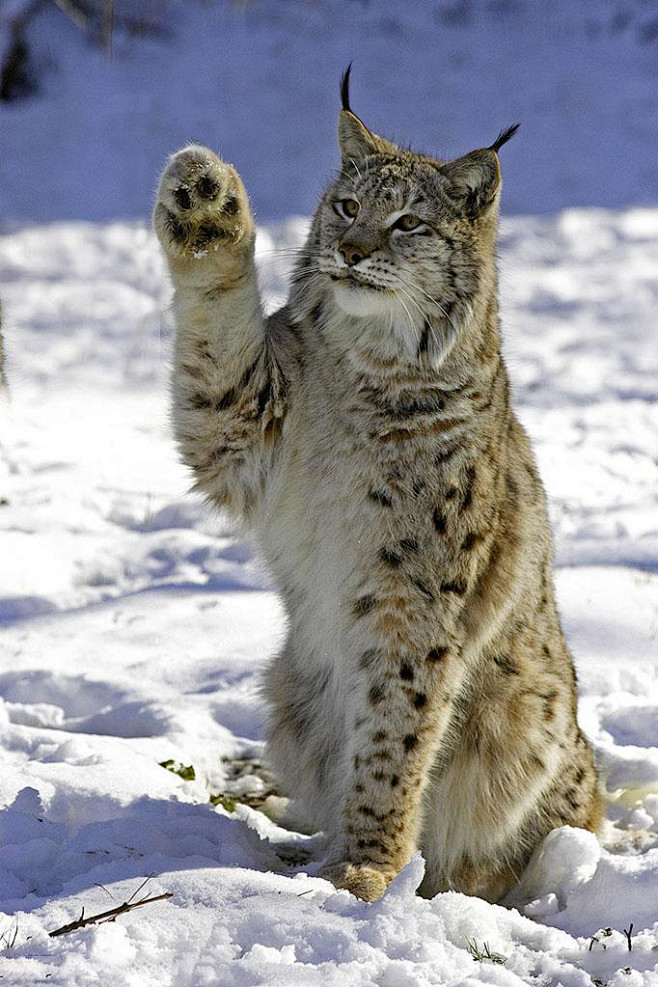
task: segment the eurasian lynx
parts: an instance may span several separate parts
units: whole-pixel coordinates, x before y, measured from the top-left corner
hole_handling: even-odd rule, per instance
[[[338,130],[342,169],[321,200],[298,262],[288,304],[270,318],[263,317],[254,263],[254,226],[243,184],[235,170],[204,147],[191,146],[172,156],[160,183],[154,223],[171,269],[178,326],[173,387],[176,433],[183,459],[194,472],[196,490],[244,521],[257,540],[283,598],[288,618],[288,640],[267,671],[265,689],[270,711],[269,754],[286,792],[304,804],[311,822],[327,834],[329,854],[323,874],[366,900],[377,899],[419,846],[428,862],[422,894],[453,888],[496,901],[515,885],[531,853],[552,827],[564,824],[594,829],[600,824],[600,800],[591,752],[576,722],[576,677],[556,613],[544,492],[526,434],[511,409],[507,373],[500,354],[495,243],[500,185],[498,150],[517,128],[506,131],[492,146],[446,162],[400,148],[369,131],[350,109],[346,74]]]

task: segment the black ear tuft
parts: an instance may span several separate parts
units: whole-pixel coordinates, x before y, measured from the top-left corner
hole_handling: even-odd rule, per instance
[[[349,86],[352,63],[351,61],[342,75],[340,85],[340,89],[342,105],[342,109],[351,113],[351,109],[349,99]]]
[[[511,139],[517,132],[521,124],[519,123],[511,126],[500,132],[494,143],[488,149],[497,153],[501,147]]]

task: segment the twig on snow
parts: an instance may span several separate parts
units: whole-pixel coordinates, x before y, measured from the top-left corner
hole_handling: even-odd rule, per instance
[[[628,951],[632,951],[632,939],[633,923],[630,923],[629,929],[623,929],[623,933],[626,937],[628,945]]]
[[[79,929],[95,923],[101,924],[105,922],[113,921],[120,915],[146,904],[158,901],[172,898],[173,894],[169,892],[136,901],[129,901],[107,911],[85,918],[83,907],[80,918],[49,933],[50,938],[71,933]]]

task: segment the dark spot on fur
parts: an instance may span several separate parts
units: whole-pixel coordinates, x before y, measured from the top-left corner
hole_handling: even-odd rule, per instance
[[[221,411],[226,410],[234,404],[237,398],[236,393],[234,389],[228,389],[215,403],[215,411]]]
[[[360,760],[359,755],[355,755],[354,760],[354,769],[358,771],[360,764]]]
[[[236,215],[239,209],[239,205],[237,197],[231,194],[226,200],[223,206],[223,212],[226,214],[231,216]]]
[[[516,665],[508,655],[495,655],[493,661],[503,674],[510,676],[520,674],[518,667]]]
[[[469,509],[472,503],[474,482],[476,477],[476,472],[475,467],[471,465],[466,469],[466,485],[461,507],[465,510]]]
[[[370,649],[360,655],[359,664],[360,668],[366,670],[372,668],[376,663],[380,653],[375,649]]]
[[[217,466],[226,455],[233,451],[229,447],[223,446],[217,446],[212,452],[208,460],[201,468],[208,469]]]
[[[505,477],[505,484],[511,501],[515,504],[518,499],[518,485],[509,472]]]
[[[421,692],[417,692],[413,700],[413,704],[415,708],[419,709],[424,707],[427,703],[427,695]]]
[[[376,606],[377,602],[374,596],[367,594],[357,600],[354,605],[352,611],[357,618],[364,616],[368,613]]]
[[[580,808],[580,803],[576,797],[576,793],[574,789],[571,789],[565,793],[565,798],[571,809],[575,811]]]
[[[382,853],[388,853],[388,846],[383,840],[374,838],[366,841],[366,847],[370,849],[377,850]]]
[[[418,579],[412,579],[413,584],[427,599],[431,601],[435,599],[433,592],[429,588],[422,580]]]
[[[368,494],[369,498],[374,501],[385,507],[392,507],[392,499],[386,492],[373,489],[371,489]]]
[[[213,407],[213,402],[207,395],[200,392],[196,392],[187,397],[187,403],[188,407],[194,410],[207,410]]]
[[[435,461],[436,465],[442,465],[451,459],[459,448],[459,445],[454,445],[443,450],[439,452],[436,456]]]
[[[448,654],[449,648],[447,647],[437,647],[430,650],[426,656],[426,660],[431,663],[434,663],[440,661]]]
[[[419,547],[418,542],[414,539],[404,539],[399,542],[401,548],[406,552],[414,553],[418,551]]]
[[[382,548],[379,553],[379,556],[382,561],[394,568],[399,567],[402,561],[402,557],[397,553],[391,549],[387,548]]]
[[[453,500],[457,493],[457,489],[455,486],[451,486],[446,492],[445,497],[446,500]]]
[[[474,532],[469,532],[466,536],[462,541],[461,548],[466,551],[470,551],[476,544],[481,539],[480,535]]]
[[[272,397],[272,382],[269,378],[266,385],[262,388],[257,397],[257,416],[261,417],[263,414]]]
[[[479,403],[475,404],[475,410],[478,412],[482,412],[488,410],[491,406],[493,402],[495,394],[493,387],[487,395],[484,400]]]
[[[381,743],[387,740],[387,733],[381,730],[376,732],[376,733],[372,735],[372,739],[373,743]]]
[[[416,747],[418,743],[418,737],[413,734],[407,734],[403,739],[403,744],[406,751],[410,751]]]
[[[536,471],[533,464],[527,462],[523,465],[530,480],[533,485],[537,482],[538,478]]]
[[[433,523],[436,530],[439,534],[443,534],[446,529],[446,519],[441,513],[438,508],[435,508],[433,515]]]
[[[547,645],[544,644],[542,647],[542,652],[545,658],[547,659],[551,659],[551,654],[549,649]]]
[[[387,777],[385,773],[381,771],[376,771],[371,774],[372,779],[379,782],[385,781]]]
[[[442,592],[454,594],[458,596],[462,596],[466,593],[467,585],[464,581],[455,581],[451,582],[442,583],[440,588]]]
[[[394,405],[388,404],[385,409],[392,415],[396,415],[399,417],[410,417],[416,415],[426,415],[435,413],[445,409],[445,400],[437,394],[430,394],[425,400],[415,397],[398,400]]]
[[[369,690],[368,695],[369,702],[373,705],[376,705],[383,701],[385,694],[385,689],[382,683],[373,685]]]
[[[580,785],[584,778],[586,773],[584,768],[580,768],[577,773],[575,777],[575,781],[576,785]]]
[[[429,343],[430,321],[426,319],[424,323],[420,341],[418,347],[418,356],[427,352]]]
[[[363,793],[365,789],[364,788],[363,784],[359,783],[355,784],[354,789],[355,793],[359,794]]]
[[[191,377],[195,380],[199,377],[200,373],[200,367],[197,365],[186,363],[182,363],[180,366],[180,370],[184,373]]]
[[[323,315],[324,308],[324,304],[321,299],[313,308],[310,314],[310,320],[313,325],[317,324],[321,319]]]
[[[548,721],[552,721],[555,716],[555,701],[558,695],[556,689],[542,695],[543,703],[543,712],[544,718]]]
[[[399,775],[395,774],[391,776],[390,780],[390,784],[391,788],[394,788],[398,786],[399,782]]]
[[[400,669],[400,678],[408,681],[412,681],[414,677],[414,670],[412,666],[407,662],[402,662]]]

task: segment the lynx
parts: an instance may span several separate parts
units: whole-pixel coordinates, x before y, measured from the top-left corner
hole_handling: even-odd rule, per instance
[[[326,834],[328,853],[321,873],[368,902],[378,898],[419,847],[427,861],[421,894],[453,889],[497,901],[516,885],[533,850],[553,827],[565,824],[596,830],[602,813],[592,755],[576,720],[576,678],[556,609],[545,495],[528,439],[511,407],[507,372],[500,353],[495,244],[501,181],[498,151],[517,129],[510,128],[492,145],[449,162],[404,149],[371,132],[349,107],[349,70],[342,80],[338,135],[342,167],[320,201],[294,272],[288,303],[269,318],[263,317],[254,262],[254,225],[245,188],[235,169],[204,147],[192,145],[172,155],[161,179],[153,221],[172,276],[177,333],[172,387],[177,444],[200,492],[246,525],[268,564],[287,613],[287,640],[266,671],[264,690],[269,709],[268,753],[285,792],[303,804],[311,824]]]

